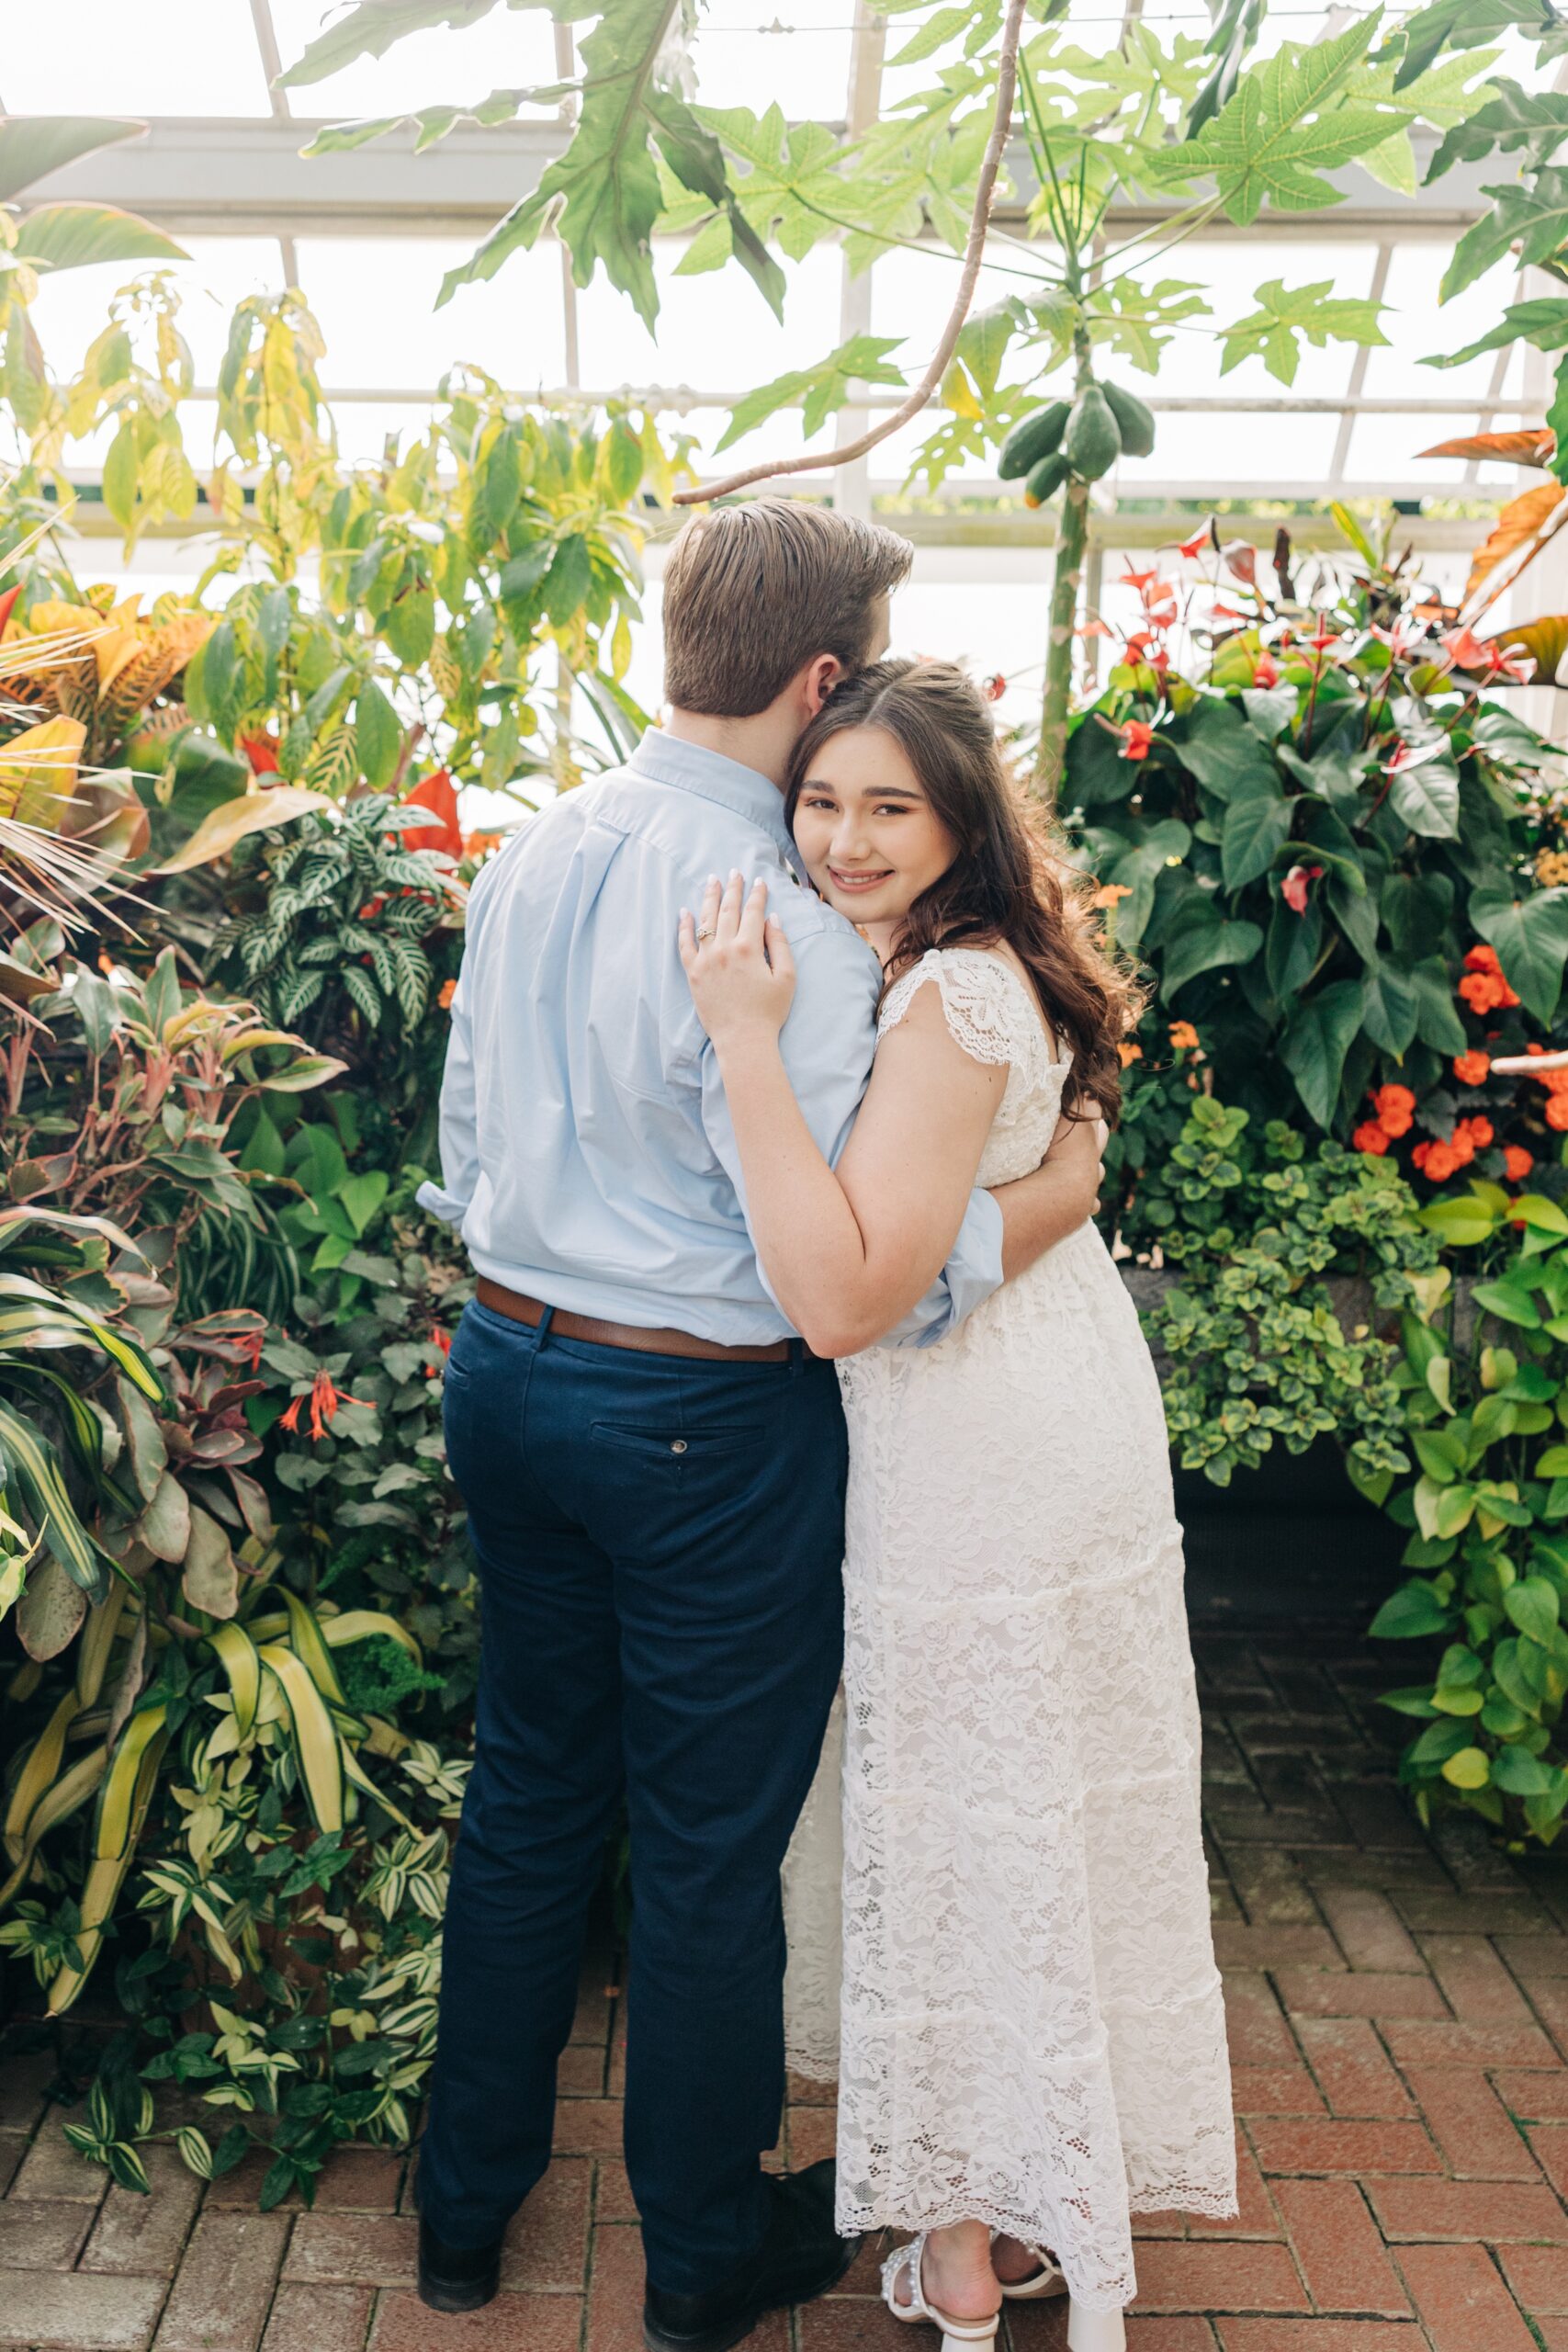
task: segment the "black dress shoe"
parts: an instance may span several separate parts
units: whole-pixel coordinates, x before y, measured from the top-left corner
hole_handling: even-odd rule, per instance
[[[649,2284],[644,2308],[644,2339],[649,2352],[728,2352],[749,2335],[761,2316],[771,2309],[808,2301],[829,2290],[848,2272],[861,2246],[861,2236],[840,2236],[834,2225],[836,2164],[828,2158],[795,2175],[767,2177],[772,2207],[767,2233],[758,2252],[717,2288],[701,2294],[671,2293]]]
[[[498,2290],[502,2242],[499,2238],[477,2248],[455,2248],[437,2236],[427,2221],[421,2219],[419,2226],[417,2286],[421,2301],[435,2312],[453,2313],[475,2310],[491,2301]]]

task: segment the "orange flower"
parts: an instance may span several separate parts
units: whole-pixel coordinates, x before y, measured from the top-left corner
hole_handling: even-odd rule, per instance
[[[1123,1069],[1143,1058],[1143,1047],[1134,1042],[1123,1040],[1120,1043],[1117,1049],[1121,1064]]]
[[[1484,1116],[1473,1116],[1459,1122],[1459,1125],[1465,1128],[1477,1149],[1484,1149],[1490,1147],[1495,1139],[1495,1129],[1492,1122]]]
[[[1447,1148],[1457,1166],[1467,1165],[1475,1156],[1476,1147],[1474,1139],[1462,1121],[1456,1125]]]
[[[1464,968],[1469,971],[1483,971],[1499,972],[1501,968],[1499,959],[1495,950],[1489,944],[1478,944],[1467,952],[1464,960]]]
[[[1106,884],[1094,893],[1089,900],[1089,908],[1096,910],[1112,909],[1122,899],[1133,895],[1132,887]]]
[[[1411,1089],[1396,1084],[1387,1084],[1375,1091],[1371,1097],[1378,1119],[1391,1138],[1396,1138],[1407,1133],[1412,1124],[1416,1098]]]
[[[1363,1122],[1353,1133],[1352,1141],[1354,1148],[1359,1151],[1375,1156],[1383,1156],[1389,1149],[1392,1138],[1385,1128],[1376,1120]]]
[[[462,842],[462,854],[467,858],[479,860],[501,845],[502,835],[498,832],[475,830],[465,835]]]
[[[1179,1050],[1194,1050],[1199,1047],[1200,1042],[1198,1032],[1190,1022],[1179,1021],[1170,1024],[1169,1037],[1172,1047]]]
[[[1466,1086],[1478,1086],[1484,1082],[1490,1069],[1490,1058],[1484,1052],[1478,1049],[1470,1049],[1454,1057],[1452,1066],[1455,1076]]]
[[[457,984],[456,978],[449,978],[440,985],[437,1001],[439,1008],[445,1010],[449,1009],[455,997]]]
[[[1568,1093],[1554,1092],[1545,1105],[1544,1114],[1546,1124],[1555,1131],[1568,1131]]]
[[[1416,1146],[1412,1155],[1415,1165],[1433,1182],[1442,1182],[1454,1174],[1461,1162],[1450,1145],[1438,1140]]]
[[[431,1328],[430,1340],[436,1352],[428,1362],[425,1369],[432,1377],[440,1370],[450,1354],[453,1334],[437,1325]]]
[[[324,1435],[341,1403],[364,1404],[367,1400],[354,1399],[347,1392],[339,1392],[331,1378],[323,1370],[315,1374],[309,1396],[310,1413],[310,1439],[313,1443]],[[280,1425],[292,1432],[298,1430],[301,1408],[307,1400],[305,1394],[296,1396],[280,1418]]]
[[[1527,1177],[1533,1165],[1533,1156],[1529,1151],[1517,1145],[1510,1145],[1504,1148],[1505,1170],[1511,1182],[1520,1182]]]
[[[1458,984],[1457,992],[1478,1018],[1490,1011],[1517,1005],[1520,1000],[1501,974],[1488,971],[1471,971]]]

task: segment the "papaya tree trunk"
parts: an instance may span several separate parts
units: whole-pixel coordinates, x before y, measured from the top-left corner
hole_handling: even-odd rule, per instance
[[[1040,733],[1032,781],[1034,792],[1054,806],[1063,775],[1072,689],[1075,634],[1089,534],[1089,484],[1070,476],[1064,491],[1054,571]],[[1081,326],[1075,334],[1077,391],[1092,381],[1089,340]]]

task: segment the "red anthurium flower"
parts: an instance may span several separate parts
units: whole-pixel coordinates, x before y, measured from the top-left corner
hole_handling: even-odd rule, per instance
[[[1141,761],[1148,757],[1154,735],[1154,728],[1150,723],[1135,719],[1127,721],[1119,730],[1122,740],[1120,756],[1131,761]]]
[[[1131,571],[1119,577],[1119,583],[1133,587],[1142,594],[1149,584],[1158,579],[1157,571],[1152,569],[1145,571]]]
[[[1176,551],[1186,560],[1196,560],[1204,549],[1212,545],[1212,528],[1207,525],[1190,540],[1177,544]]]
[[[1246,619],[1249,616],[1240,610],[1223,602],[1216,602],[1210,608],[1210,618],[1216,618],[1239,621]]]
[[[1297,864],[1289,870],[1280,885],[1280,895],[1292,910],[1301,915],[1306,911],[1310,884],[1321,876],[1324,870],[1321,865],[1303,865]]]
[[[1321,655],[1330,647],[1338,642],[1338,633],[1328,628],[1325,618],[1320,615],[1318,631],[1305,642]]]
[[[14,607],[21,593],[21,586],[19,582],[0,594],[0,630],[3,630],[9,619]]]
[[[994,702],[999,700],[1007,690],[1007,679],[1003,673],[998,672],[983,681],[982,690],[987,699]]]
[[[1392,776],[1417,763],[1419,754],[1403,739],[1396,739],[1393,749],[1389,758],[1382,763],[1383,773]]]
[[[1371,634],[1386,646],[1394,661],[1406,658],[1424,639],[1425,631],[1419,628],[1412,629],[1408,628],[1404,619],[1401,617],[1389,628],[1374,627]]]
[[[1266,650],[1258,658],[1254,665],[1253,684],[1256,688],[1270,688],[1279,683],[1279,670],[1270,654]]]
[[[248,760],[254,775],[276,773],[278,769],[277,743],[269,732],[239,737],[239,747]]]
[[[1075,634],[1083,639],[1111,639],[1112,631],[1103,619],[1095,616],[1076,629]]]
[[[457,790],[447,771],[440,768],[420,781],[405,797],[402,806],[430,809],[435,821],[429,825],[408,829],[399,835],[399,846],[409,850],[424,849],[439,851],[457,860],[462,854],[462,831],[458,820]]]

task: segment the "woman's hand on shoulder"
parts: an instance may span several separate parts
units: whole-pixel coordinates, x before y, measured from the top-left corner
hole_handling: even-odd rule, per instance
[[[795,963],[781,922],[768,912],[768,886],[760,879],[748,893],[738,869],[722,888],[716,876],[707,882],[698,917],[682,910],[677,943],[697,1013],[717,1049],[752,1037],[776,1041],[790,1009],[795,984]]]

